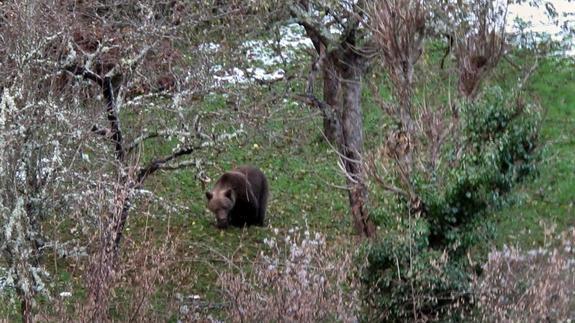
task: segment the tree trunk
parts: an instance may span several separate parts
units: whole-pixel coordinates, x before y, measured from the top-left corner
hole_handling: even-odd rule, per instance
[[[343,34],[335,41],[328,36],[331,32],[317,26],[317,22],[309,15],[310,5],[308,1],[301,0],[298,5],[290,6],[290,11],[293,16],[299,19],[299,23],[304,27],[308,36],[311,40],[319,57],[318,62],[321,67],[323,76],[323,101],[315,99],[314,103],[322,109],[324,131],[326,138],[337,149],[345,169],[349,197],[353,222],[357,233],[365,237],[374,236],[375,228],[368,214],[366,206],[368,195],[362,159],[363,145],[361,99],[361,83],[368,57],[362,55],[361,46],[358,46],[358,38],[363,38],[357,34],[360,23],[358,17],[363,15],[364,11],[363,5],[354,6],[354,10],[359,8],[361,12],[347,19]],[[315,79],[315,63],[309,76],[311,80]],[[308,89],[308,96],[314,93]]]
[[[411,135],[414,130],[414,124],[412,116],[412,107],[411,96],[412,94],[409,88],[403,88],[398,95],[399,107],[399,118],[401,123],[400,128],[407,133]]]
[[[31,323],[32,321],[32,310],[31,312],[32,307],[32,303],[30,299],[24,295],[21,298],[21,308],[22,322],[25,323]]]
[[[362,65],[362,57],[354,53],[343,55],[341,51],[336,53],[330,53],[323,64],[323,86],[324,100],[332,110],[335,121],[324,117],[324,129],[327,139],[337,148],[346,172],[346,177],[351,213],[354,226],[357,233],[365,237],[371,237],[375,232],[375,227],[369,216],[366,206],[368,199],[368,193],[362,161],[363,143],[363,127],[361,105],[361,92],[362,78],[364,71]]]
[[[130,194],[134,188],[133,184],[128,183],[128,179],[124,174],[120,180],[121,189],[115,193],[117,211],[109,213],[107,218],[103,219],[104,223],[101,229],[100,244],[97,256],[92,261],[88,278],[89,294],[89,303],[91,307],[91,320],[97,322],[106,320],[108,301],[110,293],[109,289],[113,282],[116,268],[118,263],[120,243],[130,207]],[[121,130],[117,104],[117,94],[120,86],[110,77],[104,77],[100,83],[106,103],[106,111],[111,133],[111,138],[115,146],[115,152],[118,163],[118,173],[123,173],[128,166],[125,160],[124,139]]]
[[[363,236],[370,237],[374,235],[375,231],[375,227],[369,216],[366,206],[368,199],[368,191],[365,182],[365,176],[362,158],[363,146],[363,126],[361,104],[361,93],[362,77],[364,73],[361,60],[364,59],[354,53],[349,53],[344,56],[344,61],[340,63],[341,65],[343,104],[342,114],[341,118],[343,139],[342,154],[346,157],[342,159],[347,173],[348,191],[351,209],[352,217],[356,231]]]
[[[333,145],[337,147],[341,147],[342,143],[341,110],[342,112],[341,93],[342,88],[339,74],[334,61],[336,55],[329,55],[326,59],[323,66],[323,94],[324,100],[328,105],[331,110],[331,116],[324,115],[323,121],[324,133],[328,141]]]
[[[324,131],[327,138],[338,150],[341,155],[341,159],[346,171],[346,178],[352,218],[356,232],[362,236],[367,237],[373,236],[375,232],[375,227],[369,216],[366,206],[368,199],[368,193],[362,160],[363,144],[363,126],[361,106],[361,93],[362,77],[364,73],[362,57],[354,52],[349,51],[345,54],[341,51],[328,54],[323,65],[323,84],[324,100],[332,110],[334,119],[324,117]]]
[[[118,203],[118,211],[110,213],[106,219],[101,231],[100,242],[101,244],[95,259],[93,258],[88,278],[89,292],[89,301],[91,312],[91,320],[97,322],[105,321],[107,316],[107,310],[110,293],[110,288],[117,277],[115,277],[120,254],[120,243],[130,207],[130,192],[133,187],[128,187],[126,191],[116,193],[116,196],[120,199]],[[122,185],[130,185],[125,183]]]

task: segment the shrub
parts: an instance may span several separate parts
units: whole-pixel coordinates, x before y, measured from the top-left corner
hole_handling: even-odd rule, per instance
[[[167,272],[176,262],[177,241],[172,241],[168,235],[163,243],[158,244],[151,240],[133,241],[126,242],[123,257],[126,261],[114,268],[114,275],[107,277],[109,281],[102,281],[100,273],[82,269],[89,268],[91,262],[102,261],[102,252],[93,254],[89,259],[78,259],[74,266],[80,270],[85,276],[83,280],[68,279],[54,286],[56,290],[61,290],[52,295],[50,299],[36,313],[34,321],[55,322],[59,321],[78,322],[85,322],[142,321],[151,322],[166,321],[170,314],[175,312],[176,303],[170,299],[166,301],[160,311],[157,306],[157,297],[165,297],[164,285],[174,276],[179,276],[180,272]],[[89,281],[99,280],[100,284],[110,292],[105,295],[109,298],[95,302],[88,297],[89,289]],[[95,312],[99,312],[100,320],[94,320]]]
[[[478,313],[481,320],[490,322],[499,321],[526,322],[530,321],[547,322],[567,321],[575,316],[575,248],[575,228],[561,235],[558,246],[552,248],[531,250],[526,252],[519,249],[506,247],[501,251],[494,251],[489,254],[488,260],[484,267],[483,275],[476,280],[475,287],[478,306]]]
[[[427,215],[430,220],[433,244],[437,246],[452,245],[461,238],[459,232],[474,230],[477,220],[481,218],[486,208],[500,204],[502,195],[510,190],[514,183],[533,171],[535,166],[533,153],[536,146],[539,124],[541,118],[537,104],[525,104],[521,96],[505,95],[500,87],[492,87],[486,91],[482,97],[476,101],[463,102],[461,110],[461,140],[464,148],[462,157],[452,165],[456,167],[444,169],[444,187],[428,183],[419,190],[427,207]],[[456,156],[450,156],[451,160],[456,160]]]
[[[510,190],[515,183],[534,170],[534,149],[536,145],[540,114],[537,105],[525,103],[520,95],[504,95],[500,88],[492,87],[476,100],[463,102],[460,109],[459,132],[441,151],[441,159],[446,160],[435,176],[429,176],[428,169],[417,169],[412,172],[410,189],[421,199],[422,211],[414,213],[413,202],[400,197],[407,207],[389,209],[384,233],[385,238],[372,244],[367,252],[368,264],[362,277],[366,314],[369,319],[392,320],[414,320],[444,319],[464,316],[471,297],[471,276],[481,270],[470,256],[470,252],[477,246],[491,237],[492,228],[486,215],[487,208],[500,206],[504,194]],[[402,187],[401,179],[393,179],[393,186]],[[421,151],[426,151],[425,147],[417,147]]]
[[[363,272],[362,281],[370,289],[364,291],[365,321],[371,321],[432,320],[438,318],[443,312],[452,309],[444,305],[452,305],[450,300],[455,299],[463,300],[469,293],[464,272],[457,262],[450,261],[448,252],[429,248],[428,240],[429,230],[429,225],[426,220],[420,218],[412,222],[411,227],[403,231],[392,231],[381,240],[371,246],[368,251],[368,265]]]
[[[353,266],[352,255],[341,249],[326,245],[325,238],[320,234],[295,229],[282,238],[278,235],[264,241],[268,248],[260,254],[249,270],[243,270],[239,273],[229,272],[221,273],[218,281],[223,290],[225,302],[229,304],[226,310],[228,319],[235,322],[308,322],[335,321],[352,322],[356,321],[357,296],[354,280],[350,273]]]

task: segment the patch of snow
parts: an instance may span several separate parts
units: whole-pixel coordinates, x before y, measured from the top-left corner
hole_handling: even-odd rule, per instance
[[[269,66],[283,63],[282,62],[282,56],[275,53],[272,47],[273,41],[253,40],[247,40],[241,46],[245,48],[248,61],[255,62],[259,62],[265,66]]]
[[[280,37],[279,41],[274,39],[260,40],[249,40],[244,42],[242,46],[246,51],[246,56],[249,61],[255,62],[259,62],[265,66],[271,66],[283,63],[284,62],[292,62],[296,57],[299,50],[312,47],[313,45],[310,39],[305,34],[303,27],[295,23],[293,23],[288,25],[280,27]]]
[[[192,294],[194,295],[188,295],[188,299],[193,300],[200,300],[201,298],[201,296],[196,294]]]
[[[225,83],[232,84],[242,84],[250,82],[255,80],[267,82],[280,80],[284,78],[286,72],[281,68],[269,73],[264,69],[259,67],[253,68],[247,68],[245,71],[239,68],[234,67],[230,73],[223,73],[223,75],[213,75],[217,85],[221,85]]]
[[[215,43],[207,42],[209,43],[204,43],[199,46],[198,49],[203,52],[209,53],[213,53],[218,51],[220,49],[220,45]]]
[[[222,65],[216,64],[217,65],[213,65],[210,69],[210,71],[216,73],[221,72],[223,68]]]
[[[279,64],[291,62],[295,60],[299,52],[303,49],[312,47],[312,42],[305,34],[303,28],[297,24],[293,23],[285,26],[280,27],[280,41],[271,39],[261,40],[248,40],[243,42],[241,46],[248,62],[253,65],[259,65],[263,67],[249,67],[244,70],[234,66],[231,70],[224,71],[222,66],[218,64],[211,66],[210,71],[213,76],[215,82],[215,86],[220,86],[224,84],[243,84],[255,81],[264,81],[268,82],[283,79],[285,75],[285,71],[280,68],[274,68]],[[219,45],[212,43],[205,43],[200,46],[200,50],[215,52],[219,50]]]
[[[239,83],[246,83],[248,80],[245,75],[244,71],[236,67],[234,67],[231,72],[231,73],[226,72],[225,74],[221,76],[215,75],[213,76],[215,80],[218,85],[222,83],[230,83],[234,84]]]
[[[312,41],[307,37],[305,35],[304,29],[299,24],[293,23],[286,26],[281,27],[280,30],[281,37],[280,42],[280,46],[284,49],[288,49],[297,50],[305,48],[309,48],[313,47]]]
[[[282,68],[278,69],[271,73],[267,73],[263,68],[249,68],[245,70],[251,74],[254,79],[262,81],[272,81],[279,80],[284,78],[285,72]]]
[[[545,33],[556,37],[563,32],[560,26],[566,23],[573,25],[573,16],[575,12],[575,9],[572,3],[567,0],[555,0],[552,3],[556,10],[558,15],[555,22],[548,16],[544,5],[537,7],[533,7],[526,3],[520,4],[511,4],[508,8],[508,26],[511,30],[515,29],[514,22],[516,19],[520,19],[530,24],[529,30],[538,33]]]

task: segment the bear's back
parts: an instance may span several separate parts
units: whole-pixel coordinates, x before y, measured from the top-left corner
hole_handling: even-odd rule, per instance
[[[268,189],[267,180],[265,176],[261,170],[255,167],[246,165],[235,168],[231,173],[239,173],[245,176],[245,179],[248,181],[252,191],[257,196],[268,195]]]

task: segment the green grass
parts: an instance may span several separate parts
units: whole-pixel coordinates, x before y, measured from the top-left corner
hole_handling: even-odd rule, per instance
[[[321,231],[332,242],[348,238],[353,232],[347,205],[347,195],[339,188],[344,182],[337,165],[337,156],[321,137],[321,120],[318,114],[301,105],[285,104],[279,99],[272,112],[259,107],[243,108],[251,99],[241,98],[240,113],[233,112],[223,96],[215,95],[204,100],[201,107],[208,120],[217,120],[219,130],[245,122],[247,135],[239,140],[231,141],[218,153],[203,151],[197,154],[214,164],[205,168],[213,183],[222,172],[242,164],[252,164],[261,168],[268,177],[271,189],[266,226],[245,229],[233,228],[223,231],[215,228],[213,216],[206,210],[204,192],[212,185],[202,186],[193,169],[154,174],[144,186],[164,199],[164,203],[187,207],[171,214],[156,203],[142,203],[131,212],[127,228],[125,248],[128,253],[141,246],[142,240],[151,238],[157,246],[169,239],[177,246],[177,253],[159,293],[154,297],[153,307],[170,319],[166,306],[175,293],[199,295],[203,300],[217,304],[223,300],[216,282],[219,273],[231,269],[231,261],[236,265],[249,267],[250,263],[264,247],[263,240],[272,235],[272,227],[283,233],[294,227],[306,227],[313,231]],[[572,61],[555,61],[550,59],[543,62],[526,89],[548,109],[541,133],[541,159],[536,176],[521,183],[511,195],[509,205],[495,212],[496,226],[495,245],[516,244],[523,246],[540,245],[544,238],[543,229],[555,224],[558,231],[575,224],[575,69]],[[385,121],[383,115],[372,99],[370,91],[364,90],[363,94],[366,147],[371,148],[381,144]],[[65,267],[66,263],[60,263],[56,293],[80,285],[79,271]],[[170,146],[156,143],[145,147],[145,156],[170,153]],[[121,307],[125,295],[119,291],[112,305]],[[261,92],[271,91],[262,87]],[[274,87],[273,91],[283,91]]]
[[[234,122],[257,123],[258,127],[246,127],[246,137],[228,143],[218,152],[199,152],[203,158],[214,162],[205,168],[212,182],[204,186],[197,180],[193,169],[159,173],[150,178],[145,188],[156,193],[169,203],[187,207],[186,211],[170,215],[168,227],[165,211],[152,204],[148,212],[133,210],[129,219],[127,239],[137,243],[147,234],[160,242],[167,237],[178,245],[176,262],[168,269],[175,273],[185,268],[191,269],[185,277],[175,274],[172,281],[166,284],[160,293],[166,297],[176,292],[185,295],[199,295],[202,299],[216,304],[222,301],[219,288],[216,284],[218,273],[231,269],[231,265],[249,268],[251,262],[264,247],[263,240],[273,235],[272,230],[277,228],[281,233],[297,227],[325,233],[328,241],[351,236],[353,232],[347,206],[347,195],[340,187],[344,182],[337,165],[335,152],[324,141],[321,135],[321,118],[306,107],[287,103],[278,107],[281,112],[265,116],[261,120],[247,119]],[[261,168],[268,178],[270,190],[266,227],[232,228],[220,230],[215,227],[213,215],[206,209],[205,193],[223,172],[241,164],[252,164]],[[209,110],[222,116],[229,121],[234,113],[221,100],[212,100],[204,103],[211,105]],[[146,155],[165,154],[170,151],[164,146],[155,144],[146,148]],[[161,296],[157,301],[160,308],[163,301]]]
[[[575,132],[575,66],[573,60],[545,59],[531,79],[526,89],[527,93],[538,99],[547,112],[542,125],[541,134],[540,159],[537,176],[517,186],[512,196],[513,204],[496,212],[496,246],[500,247],[504,244],[511,245],[518,245],[526,248],[541,245],[545,238],[545,230],[555,227],[555,232],[560,232],[571,226],[575,225]]]
[[[207,118],[214,118],[222,129],[241,122],[246,124],[247,135],[240,140],[231,142],[216,154],[209,152],[200,152],[204,158],[213,162],[206,170],[213,183],[222,172],[242,164],[253,164],[261,168],[268,177],[271,189],[266,228],[254,227],[246,229],[232,228],[222,231],[215,228],[213,216],[206,210],[204,193],[211,185],[202,186],[194,176],[194,169],[155,174],[146,184],[146,188],[156,193],[169,203],[186,206],[188,210],[165,217],[165,211],[152,204],[148,214],[133,209],[129,222],[128,240],[137,241],[146,235],[160,242],[168,237],[178,245],[176,261],[169,268],[172,275],[155,298],[155,305],[159,311],[166,311],[165,304],[174,293],[199,295],[204,300],[218,305],[223,299],[216,282],[219,274],[236,266],[248,268],[255,257],[264,247],[263,240],[272,235],[272,227],[284,232],[291,228],[304,227],[324,233],[329,240],[347,239],[353,232],[347,206],[347,196],[338,186],[344,183],[338,169],[335,154],[321,137],[321,118],[306,107],[278,102],[277,109],[253,111],[240,107],[240,113],[233,112],[223,97],[212,97],[204,102]],[[509,197],[509,205],[495,212],[495,245],[518,244],[525,246],[540,244],[544,238],[542,222],[547,227],[555,222],[558,231],[574,224],[573,209],[575,186],[575,149],[572,135],[575,131],[574,115],[575,97],[573,64],[545,60],[528,85],[528,93],[539,99],[548,110],[541,133],[541,159],[538,175],[521,183]],[[366,147],[373,148],[381,143],[385,118],[373,100],[369,91],[364,89],[363,98]],[[170,149],[162,145],[149,146],[147,155],[166,154]],[[176,274],[183,270],[187,275]],[[374,204],[381,203],[375,199]]]
[[[171,278],[157,295],[153,305],[159,311],[167,311],[165,302],[175,293],[199,295],[206,302],[216,304],[223,302],[216,281],[220,272],[233,269],[232,264],[248,271],[256,255],[264,248],[263,240],[271,236],[273,227],[283,232],[295,227],[307,227],[313,231],[320,231],[331,241],[349,237],[353,232],[347,205],[347,195],[336,186],[344,184],[338,169],[336,155],[321,136],[321,119],[314,111],[300,105],[284,104],[276,114],[257,113],[265,115],[257,120],[242,120],[250,124],[246,136],[240,140],[231,142],[217,154],[202,152],[204,158],[213,162],[206,170],[213,183],[222,172],[242,164],[252,164],[261,168],[268,177],[271,189],[266,228],[254,227],[247,229],[232,228],[222,231],[215,228],[213,216],[206,210],[204,192],[210,185],[203,187],[194,176],[194,170],[155,174],[146,184],[146,188],[153,191],[170,203],[187,206],[187,210],[165,217],[165,210],[152,208],[148,217],[133,209],[130,217],[128,239],[135,241],[149,237],[160,242],[167,238],[178,243],[176,262],[169,267]],[[541,161],[538,175],[521,183],[510,197],[510,205],[496,212],[496,245],[509,244],[531,245],[540,243],[544,239],[542,221],[548,226],[555,222],[559,230],[573,224],[573,206],[575,191],[575,147],[571,136],[575,129],[573,118],[575,99],[573,66],[546,60],[534,76],[527,90],[549,110],[542,129]],[[368,91],[364,89],[363,100],[366,147],[373,148],[381,143],[385,124],[384,117]],[[204,102],[205,113],[223,113],[220,128],[235,119],[225,99],[213,96]],[[164,154],[170,152],[167,146],[155,145],[149,148],[148,155]],[[176,273],[184,270],[185,276]]]

